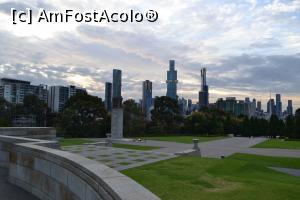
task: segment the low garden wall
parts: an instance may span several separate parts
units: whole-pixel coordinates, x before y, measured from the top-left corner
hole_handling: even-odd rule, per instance
[[[149,191],[129,178],[114,170],[100,163],[83,157],[78,155],[56,149],[52,149],[57,147],[58,142],[8,136],[0,136],[0,167],[5,167],[9,169],[9,181],[31,193],[41,199],[66,200],[94,200],[98,199],[111,200],[158,200],[159,198]]]
[[[55,139],[56,137],[56,129],[52,127],[0,127],[0,135],[13,136],[17,136],[30,138],[41,139]]]

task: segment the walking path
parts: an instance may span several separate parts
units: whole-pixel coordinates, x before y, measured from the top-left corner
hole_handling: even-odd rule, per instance
[[[29,193],[18,187],[11,184],[7,181],[8,175],[7,169],[1,168],[0,169],[0,199],[3,200],[38,200],[38,199]]]
[[[283,168],[275,167],[269,167],[269,168],[274,170],[280,172],[294,176],[300,177],[300,170],[298,169]]]
[[[291,157],[300,158],[300,150],[277,149],[257,148],[250,148],[250,147],[265,141],[268,139],[260,137],[255,138],[236,137],[232,138],[229,138],[212,141],[207,142],[199,143],[199,146],[201,150],[201,155],[204,157],[219,158],[222,156],[229,156],[236,153],[252,154],[259,155],[268,156]],[[159,146],[164,148],[154,150],[158,152],[169,153],[176,153],[184,151],[192,148],[193,144],[185,144],[172,142],[158,141],[147,140],[147,141],[142,143],[140,142],[134,142],[131,140],[124,140],[120,141],[115,141],[118,143],[138,145],[147,146]]]
[[[157,146],[162,148],[151,151],[143,151],[127,149],[108,147],[94,145],[81,145],[64,147],[63,150],[64,150],[79,154],[90,159],[96,160],[119,171],[143,165],[175,157],[177,153],[192,149],[193,144],[187,144],[172,142],[148,140],[144,142],[139,142],[128,139],[121,140],[115,140],[112,142],[116,143],[146,146]],[[202,157],[217,158],[224,156],[226,157],[236,153],[252,154],[268,156],[296,157],[300,158],[300,150],[272,149],[249,148],[268,139],[264,138],[251,138],[235,137],[233,138],[229,138],[206,142],[199,143]]]

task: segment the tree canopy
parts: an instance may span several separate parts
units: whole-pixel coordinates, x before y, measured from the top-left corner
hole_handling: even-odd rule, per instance
[[[140,107],[138,105],[133,99],[129,99],[129,100],[124,101],[123,105],[124,111],[124,135],[128,137],[132,136],[136,136],[141,135],[145,133],[146,122],[144,118],[143,114]]]
[[[101,98],[100,98],[83,93],[78,93],[70,98],[67,102],[62,113],[59,118],[58,125],[59,130],[66,136],[79,137],[105,137],[106,133],[109,133],[110,127],[110,119],[106,110],[103,102]]]
[[[155,99],[154,108],[151,112],[152,116],[151,115],[152,120],[152,124],[157,128],[159,128],[155,130],[158,131],[162,133],[177,133],[182,122],[182,118],[180,114],[179,107],[177,102],[178,101],[166,96],[161,96],[163,97],[156,97]]]

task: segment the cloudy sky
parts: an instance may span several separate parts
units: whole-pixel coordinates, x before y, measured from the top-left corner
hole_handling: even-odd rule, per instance
[[[210,101],[214,102],[218,97],[235,96],[242,99],[248,96],[260,100],[265,104],[269,95],[269,91],[282,94],[285,108],[287,99],[293,99],[295,108],[300,106],[300,0],[163,0],[153,0],[148,2],[140,0],[108,0],[104,1],[94,0],[26,0],[14,1],[0,0],[0,77],[8,77],[29,80],[34,84],[62,85],[73,84],[87,88],[90,93],[103,97],[105,81],[111,81],[113,68],[123,69],[123,97],[141,99],[141,81],[148,79],[154,82],[153,89],[154,96],[166,94],[166,72],[168,68],[168,60],[175,59],[179,82],[178,93],[179,97],[192,98],[196,103],[200,84],[200,67],[206,67],[208,71],[208,82],[210,89]],[[144,12],[150,9],[156,10],[159,15],[158,21],[154,23],[59,23],[35,23],[31,25],[20,24],[12,25],[11,8],[22,10],[29,8],[36,10],[43,8],[50,11],[63,11],[68,8],[80,11],[101,10],[106,9],[110,12],[127,12],[131,9]]]

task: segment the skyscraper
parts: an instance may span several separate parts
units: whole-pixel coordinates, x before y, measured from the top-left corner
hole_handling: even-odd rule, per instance
[[[190,99],[188,99],[188,115],[190,115],[192,111],[192,100]]]
[[[282,108],[281,95],[280,94],[276,94],[276,116],[277,114],[278,118],[281,118],[282,114]]]
[[[111,112],[112,106],[112,83],[108,82],[106,82],[105,85],[105,107],[108,112]]]
[[[188,107],[188,102],[185,98],[181,97],[183,98],[179,98],[178,101],[179,108],[181,116],[182,115],[183,116],[187,115]]]
[[[150,108],[151,110],[152,102],[152,82],[148,80],[144,81],[143,82],[143,93],[142,106],[142,110],[146,119],[149,120],[151,119]]]
[[[122,106],[122,99],[123,101],[121,94],[121,89],[122,85],[121,83],[122,71],[117,69],[113,69],[113,90],[112,103],[112,107],[115,108],[121,108]]]
[[[276,109],[274,99],[270,99],[267,104],[267,113],[269,113],[269,116],[277,114],[276,113]]]
[[[288,115],[293,115],[293,109],[292,100],[288,100],[288,102],[287,111]]]
[[[121,85],[122,87],[121,83],[122,71],[117,69],[113,69],[113,98],[118,98],[122,97],[121,94]]]
[[[202,68],[201,71],[201,91],[199,93],[199,109],[203,108],[204,107],[208,107],[209,102],[209,98],[208,85],[206,83],[206,68]]]
[[[167,86],[167,92],[166,96],[171,97],[169,98],[177,99],[177,82],[178,84],[177,75],[177,71],[175,69],[175,62],[174,60],[170,60],[169,63],[169,71],[167,71],[167,82],[166,80]]]
[[[262,103],[263,102],[259,101],[257,103],[257,110],[258,112],[262,112]]]
[[[250,117],[255,116],[256,112],[256,99],[254,98],[250,105]]]

